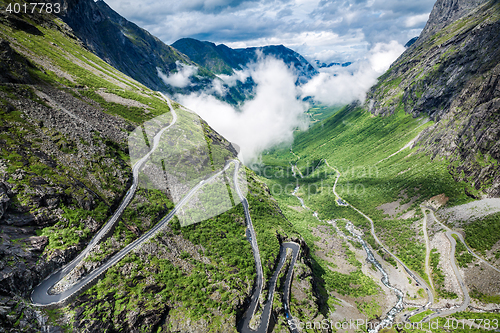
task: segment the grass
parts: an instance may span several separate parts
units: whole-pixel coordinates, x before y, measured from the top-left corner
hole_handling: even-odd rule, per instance
[[[424,261],[425,263],[425,245],[419,242],[418,235],[411,222],[418,222],[418,218],[407,220],[380,220],[376,228],[377,233],[386,245],[397,250],[398,257],[412,269],[415,271],[422,277],[428,281],[428,278],[425,272]]]
[[[113,232],[112,238],[108,238],[106,241],[99,244],[99,250],[86,259],[88,262],[100,262],[110,255],[120,250],[124,247],[131,243],[151,228],[173,208],[173,204],[162,191],[154,189],[138,189],[131,203],[125,209]]]
[[[356,301],[356,306],[360,312],[364,314],[367,318],[367,320],[375,319],[376,318],[381,316],[382,315],[382,311],[380,305],[374,299],[369,302],[364,301],[360,302]]]
[[[472,289],[470,293],[470,296],[482,302],[487,304],[490,303],[496,304],[500,304],[500,296],[498,295],[490,295],[484,294],[480,292],[476,289]]]
[[[182,227],[176,217],[170,224],[170,228],[150,241],[160,249],[153,254],[142,251],[130,254],[118,264],[107,271],[102,279],[86,293],[78,298],[73,309],[79,308],[83,309],[82,315],[75,320],[90,323],[97,321],[109,323],[118,330],[128,330],[127,322],[119,319],[126,313],[139,308],[143,311],[155,310],[160,312],[169,311],[169,315],[194,321],[205,320],[215,327],[232,319],[244,309],[240,306],[250,290],[256,274],[251,247],[245,236],[246,227],[242,205],[240,204],[225,213],[193,225]],[[269,195],[267,187],[249,172],[248,183],[250,192],[248,198],[266,277],[274,271],[274,264],[279,252],[279,243],[275,234],[279,233],[285,236],[298,236]],[[129,243],[138,236],[129,230],[132,225],[142,233],[153,225],[153,218],[171,208],[171,204],[160,191],[139,189],[131,204],[125,211],[119,224],[114,232],[115,241],[107,241],[101,244],[100,256],[90,259],[98,261],[111,253],[109,249],[116,251],[116,240],[123,246]],[[190,242],[197,248],[195,252],[206,259],[200,259],[190,250],[184,249],[178,253],[178,259],[193,269],[186,270],[175,260],[169,259],[170,254],[174,255],[176,249],[168,245],[181,236],[183,244]],[[154,327],[146,325],[138,328],[142,331],[150,331]]]
[[[244,212],[241,204],[222,214],[200,223],[182,227],[176,217],[170,224],[170,231],[160,234],[153,240],[160,249],[155,255],[143,253],[131,253],[116,266],[107,271],[103,279],[93,287],[76,304],[84,309],[83,318],[111,322],[116,329],[127,329],[126,324],[118,320],[122,313],[138,307],[145,309],[155,308],[159,311],[165,311],[167,307],[171,308],[169,314],[192,320],[206,320],[214,325],[218,322],[228,320],[242,309],[238,306],[251,288],[256,274],[251,247],[245,236]],[[290,236],[294,230],[283,224],[287,221],[277,211],[265,190],[264,184],[249,176],[249,187],[254,195],[249,195],[249,202],[256,231],[264,267],[272,273],[274,261],[278,254],[279,244],[276,238],[276,231],[283,233],[285,228]],[[198,247],[198,252],[209,260],[196,259],[191,253],[184,250],[179,253],[179,258],[193,266],[193,270],[185,271],[172,261],[166,258],[162,251],[168,251],[171,239],[179,236]],[[122,267],[133,267],[127,275],[122,272]],[[152,328],[144,326],[139,329],[148,330]]]
[[[444,287],[445,276],[442,270],[439,266],[440,258],[440,253],[436,249],[432,249],[430,255],[430,262],[432,270],[432,279],[437,293],[439,297],[449,299],[454,299],[458,298],[458,295],[452,292],[445,290]]]
[[[36,56],[45,58],[55,67],[66,73],[71,73],[74,82],[46,68],[40,70],[39,65],[29,69],[32,76],[53,85],[78,89],[79,93],[71,92],[75,96],[79,98],[84,96],[98,102],[106,112],[118,115],[130,121],[135,124],[139,124],[169,110],[166,104],[159,95],[115,69],[94,54],[82,48],[78,42],[63,33],[64,29],[54,28],[64,24],[57,18],[53,19],[49,26],[42,26],[31,21],[29,15],[19,15],[25,20],[34,25],[41,33],[40,35],[30,34],[22,30],[17,30],[5,25],[0,25],[0,35],[5,39],[16,38],[10,42],[17,44],[29,53],[36,49]],[[129,99],[141,102],[149,107],[148,112],[136,107],[127,107],[117,103],[107,102],[95,92],[99,89]]]
[[[55,250],[63,250],[67,248],[78,244],[83,241],[88,239],[91,235],[90,230],[85,227],[84,221],[92,217],[97,223],[102,224],[104,223],[108,212],[108,208],[104,203],[100,203],[94,210],[90,211],[80,208],[73,208],[63,207],[62,219],[52,227],[47,227],[43,229],[41,235],[48,237],[49,242],[45,250],[47,253]]]
[[[413,209],[418,210],[419,204],[432,196],[443,193],[450,198],[449,205],[461,204],[469,201],[463,190],[464,186],[454,181],[447,169],[448,163],[444,160],[431,160],[428,156],[413,149],[407,149],[389,158],[432,123],[425,123],[401,112],[385,117],[376,117],[359,108],[346,107],[321,123],[314,126],[307,131],[296,134],[292,154],[289,148],[278,147],[267,152],[263,155],[264,166],[258,170],[270,187],[271,192],[283,208],[284,213],[311,246],[315,240],[308,229],[319,222],[312,217],[306,217],[313,212],[304,211],[300,212],[285,207],[299,206],[297,199],[290,194],[297,184],[301,185],[298,194],[313,211],[317,211],[321,220],[346,218],[365,230],[365,240],[377,251],[378,247],[369,233],[369,222],[351,208],[338,206],[332,190],[337,174],[321,160],[325,159],[341,173],[336,189],[340,196],[372,218],[375,222],[376,234],[406,264],[424,278],[428,280],[424,270],[425,246],[420,240],[418,228],[412,226],[419,220],[419,215],[412,219],[404,220],[387,219],[382,210],[377,209],[381,204],[398,200],[402,190],[408,197],[407,201],[414,197],[418,198],[408,210]],[[356,293],[346,285],[339,284],[340,278],[329,277],[325,279],[327,287]],[[292,175],[290,164],[296,164],[305,177],[297,180]],[[321,276],[330,270],[318,259],[316,273]]]
[[[1,133],[0,138],[4,143],[0,153],[0,159],[8,161],[7,174],[22,173],[22,179],[15,179],[10,176],[8,180],[16,189],[17,195],[12,198],[12,205],[19,209],[35,213],[40,209],[43,202],[39,201],[35,192],[26,189],[33,187],[33,182],[37,182],[41,179],[47,183],[57,184],[53,193],[56,199],[56,206],[63,209],[62,219],[54,226],[47,228],[40,233],[49,237],[49,243],[45,251],[51,252],[56,249],[63,250],[70,246],[76,245],[90,236],[89,230],[84,227],[83,219],[93,217],[101,224],[108,212],[107,204],[111,204],[121,190],[123,185],[108,173],[105,163],[96,164],[96,167],[87,169],[59,163],[54,166],[50,160],[57,161],[56,156],[49,156],[45,157],[39,153],[40,143],[35,140],[38,136],[34,135],[38,130],[34,124],[25,121],[20,111],[13,111],[5,115],[0,111],[2,126],[6,126],[8,130]],[[52,143],[56,149],[60,149],[62,156],[75,154],[75,141],[62,134],[46,128],[41,128],[45,135],[49,138],[47,143]],[[114,170],[128,166],[120,164],[121,156],[115,152],[123,147],[118,145],[106,147],[106,154],[116,165]],[[88,187],[106,201],[96,200],[92,210],[85,210],[81,204],[82,200],[93,200],[89,193]],[[98,179],[107,179],[98,187],[87,178],[88,174]],[[97,160],[104,158],[100,156]]]
[[[277,234],[287,237],[299,236],[298,230],[293,227],[282,213],[278,205],[273,200],[269,200],[269,190],[266,184],[260,181],[261,180],[252,173],[254,172],[249,172],[248,185],[249,193],[247,196],[251,216],[256,234],[265,277],[267,280],[271,276],[274,270],[274,264],[278,258],[280,245],[277,236]]]
[[[326,119],[335,113],[339,111],[342,107],[340,106],[334,106],[330,107],[325,105],[318,105],[311,107],[305,114],[309,116],[310,124],[311,126],[322,121]]]
[[[324,261],[315,254],[316,247],[314,243],[318,238],[314,236],[311,231],[311,226],[318,226],[318,221],[309,210],[298,210],[291,208],[300,205],[299,201],[288,193],[279,190],[280,183],[273,179],[266,179],[272,194],[277,199],[284,214],[293,224],[294,229],[296,229],[305,240],[311,250],[312,264],[314,274],[321,282],[322,288],[328,291],[335,291],[344,295],[350,295],[356,297],[360,297],[376,295],[381,291],[376,282],[361,272],[361,263],[355,259],[354,254],[345,244],[344,246],[349,261],[357,269],[349,274],[344,274],[327,268],[333,264]],[[290,172],[283,170],[283,176]],[[333,308],[334,304],[330,302],[330,308]],[[293,185],[287,187],[293,189]],[[327,292],[325,296],[330,298]],[[289,184],[284,184],[283,188]]]
[[[376,233],[383,243],[407,265],[424,279],[429,280],[424,268],[425,254],[425,245],[420,235],[420,203],[436,195],[444,193],[449,198],[448,207],[470,202],[464,190],[466,185],[454,181],[448,170],[449,162],[444,159],[433,159],[414,148],[408,148],[392,156],[432,123],[417,119],[400,111],[390,116],[382,117],[373,116],[360,108],[346,107],[322,122],[311,127],[307,132],[296,132],[292,153],[289,147],[278,147],[263,154],[263,165],[255,171],[261,175],[282,208],[284,214],[302,236],[310,248],[313,261],[313,272],[319,283],[319,289],[324,288],[323,294],[333,309],[334,304],[329,301],[331,291],[355,297],[378,294],[375,281],[366,281],[356,284],[364,278],[358,273],[347,275],[328,269],[328,263],[316,257],[314,242],[318,240],[311,234],[311,227],[320,224],[311,214],[315,210],[321,220],[346,218],[365,231],[365,239],[375,251],[381,250],[370,235],[368,221],[350,207],[337,206],[332,189],[338,174],[322,161],[326,159],[329,165],[339,170],[341,174],[336,189],[342,198],[374,219]],[[417,200],[405,211],[399,211],[396,217],[412,209],[417,212],[414,218],[404,220],[391,218],[378,208],[382,204],[402,199],[401,204],[409,202],[413,197]],[[431,257],[433,268],[433,277],[439,285],[444,276],[438,267],[439,259],[438,254]],[[291,193],[297,185],[301,186],[297,193],[313,211],[302,210],[298,201]],[[456,299],[455,294],[446,291],[442,288],[437,288],[438,297]],[[291,166],[296,163],[305,178],[294,178]],[[395,265],[393,258],[385,255],[384,259]],[[367,287],[373,284],[374,288]],[[402,197],[402,192],[407,198]]]
[[[121,104],[116,103],[108,102],[102,97],[93,90],[87,89],[89,90],[82,90],[79,92],[81,95],[91,99],[99,103],[107,113],[117,115],[135,124],[140,124],[147,120],[151,119],[155,115],[150,113],[146,113],[144,109],[137,107],[125,106]],[[117,90],[113,92],[119,96],[118,90]],[[137,97],[136,95],[131,97]]]
[[[419,322],[427,316],[435,312],[431,310],[427,310],[425,311],[415,315],[408,319],[412,322],[415,323],[415,322]]]
[[[500,239],[500,213],[496,213],[481,219],[472,222],[464,226],[464,230],[466,234],[466,240],[469,246],[480,252],[485,255],[486,251],[490,250]]]
[[[466,267],[475,260],[474,256],[468,252],[464,244],[460,241],[456,235],[452,235],[455,240],[456,240],[455,257],[458,263],[459,268],[460,267]]]

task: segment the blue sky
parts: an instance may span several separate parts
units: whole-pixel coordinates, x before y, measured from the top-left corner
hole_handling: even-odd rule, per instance
[[[249,0],[144,0],[140,1],[118,0],[104,0],[107,4],[124,17],[149,31],[167,44],[171,44],[180,38],[187,37],[210,41],[218,44],[223,43],[234,48],[278,44],[282,44],[300,53],[310,61],[317,59],[323,61],[355,61],[361,58],[377,43],[388,43],[393,40],[403,44],[413,37],[419,35],[436,0]]]

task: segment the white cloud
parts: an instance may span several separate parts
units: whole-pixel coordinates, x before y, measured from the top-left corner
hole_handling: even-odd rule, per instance
[[[234,71],[234,75],[229,75],[221,74],[217,76],[222,80],[230,87],[232,87],[236,85],[238,81],[244,83],[250,75],[250,73],[248,69],[246,70],[242,70]]]
[[[364,101],[366,93],[370,87],[376,83],[379,76],[384,73],[397,58],[405,49],[402,45],[394,41],[388,44],[378,43],[370,50],[366,58],[355,65],[356,67],[322,69],[322,72],[307,83],[302,88],[302,97],[312,96],[316,101],[329,105],[336,105],[347,104],[357,100]]]
[[[412,28],[421,24],[427,22],[427,21],[429,17],[430,13],[425,13],[427,14],[416,15],[408,17],[405,22],[405,26],[408,28]]]
[[[199,93],[187,95],[179,95],[175,98],[182,104],[196,112],[221,134],[229,140],[239,145],[241,149],[241,157],[247,164],[256,160],[261,151],[283,142],[293,142],[293,130],[298,127],[304,128],[307,124],[303,114],[307,109],[307,105],[298,99],[299,92],[295,84],[296,78],[290,69],[281,61],[268,57],[251,66],[248,71],[257,85],[255,91],[255,97],[244,104],[239,110],[205,93]]]
[[[400,44],[395,41],[391,41],[391,42],[387,44],[383,43],[377,43],[369,53],[368,58],[372,69],[379,75],[385,72],[390,66],[405,50],[404,46]]]
[[[212,81],[212,85],[211,89],[212,89],[214,94],[216,94],[220,96],[224,96],[227,92],[227,88],[224,85],[224,81],[215,79]]]
[[[339,62],[352,61],[365,56],[370,46],[378,42],[385,42],[396,39],[401,45],[420,33],[436,0],[409,1],[405,0],[304,0],[282,1],[253,0],[249,1],[229,0],[191,0],[166,2],[158,0],[146,0],[138,2],[115,0],[105,0],[121,14],[170,44],[181,38],[187,37],[219,43],[223,43],[232,47],[262,46],[272,44],[282,44],[295,50],[311,61],[319,54],[323,55],[322,61],[334,61]],[[330,49],[335,52],[329,60],[324,58]]]
[[[348,34],[341,36],[330,31],[318,31],[294,33],[284,33],[279,36],[265,37],[237,42],[226,43],[226,45],[232,48],[239,48],[256,47],[264,45],[277,45],[282,44],[292,49],[302,55],[312,63],[314,59],[326,62],[336,62],[355,61],[364,56],[369,48],[369,44],[365,39],[363,32],[359,29],[352,31]]]
[[[197,74],[198,68],[195,66],[186,65],[178,61],[176,62],[177,68],[177,72],[168,74],[168,75],[164,74],[159,68],[157,68],[158,76],[167,84],[176,87],[180,88],[184,88],[192,84],[190,79],[193,75]]]
[[[281,143],[292,143],[294,129],[298,127],[303,128],[307,125],[304,113],[309,106],[301,100],[309,95],[322,104],[335,105],[347,104],[357,100],[364,100],[366,93],[371,86],[376,83],[377,79],[405,49],[401,44],[393,41],[386,44],[376,44],[368,53],[367,57],[355,65],[343,68],[337,66],[325,69],[306,84],[298,87],[295,84],[297,78],[293,73],[282,61],[270,57],[262,58],[256,63],[241,71],[236,72],[233,76],[221,76],[226,82],[234,84],[238,80],[246,80],[250,75],[257,85],[254,91],[255,95],[238,109],[212,96],[219,79],[214,80],[214,84],[205,92],[186,95],[179,95],[175,97],[179,102],[197,113],[217,131],[229,140],[239,145],[241,149],[241,158],[247,164],[255,162],[262,151]]]

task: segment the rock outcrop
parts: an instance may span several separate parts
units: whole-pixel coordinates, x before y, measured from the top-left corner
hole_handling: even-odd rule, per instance
[[[465,181],[468,185],[466,192],[470,197],[500,196],[500,116],[498,112],[500,108],[500,34],[500,2],[494,1],[438,0],[435,5],[425,28],[417,41],[410,47],[402,55],[380,79],[367,95],[366,108],[376,115],[384,115],[400,112],[411,113],[414,117],[427,116],[436,123],[422,133],[416,143],[420,147],[434,158],[445,157],[450,161],[449,171],[457,181]]]
[[[480,6],[489,0],[437,0],[427,22],[421,34],[422,37],[430,36],[434,33],[450,24],[467,15]]]
[[[10,201],[10,199],[7,193],[7,188],[4,184],[0,182],[0,220],[1,220],[7,209]]]

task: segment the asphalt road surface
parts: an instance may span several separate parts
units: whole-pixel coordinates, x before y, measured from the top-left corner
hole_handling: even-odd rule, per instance
[[[146,233],[136,240],[125,247],[111,258],[104,264],[90,273],[75,284],[60,294],[49,294],[49,290],[67,274],[71,271],[73,265],[79,264],[77,262],[70,266],[66,266],[65,268],[54,273],[47,278],[33,290],[31,297],[34,305],[41,306],[45,306],[60,303],[79,291],[92,282],[107,270],[118,262],[129,253],[140,246],[143,243],[149,240],[169,222],[183,205],[204,185],[205,181],[200,181],[196,186],[192,188],[188,194],[177,204],[171,212]],[[207,181],[209,181],[228,169],[231,163],[236,163],[232,160],[225,168],[212,176]]]
[[[169,99],[162,94],[163,98],[167,101],[173,116],[172,122],[155,135],[152,148],[143,158],[136,162],[132,169],[133,175],[133,183],[131,187],[127,192],[120,205],[113,215],[106,224],[92,239],[84,250],[74,259],[68,264],[55,272],[49,276],[33,290],[31,297],[33,304],[41,306],[60,303],[75,293],[80,290],[97,277],[111,265],[107,263],[91,273],[72,287],[62,293],[51,295],[48,293],[51,288],[65,276],[71,272],[85,257],[95,245],[99,243],[104,236],[108,233],[119,219],[125,209],[130,203],[134,195],[138,185],[138,179],[139,171],[144,163],[158,147],[162,134],[169,128],[177,122],[177,115],[174,110]],[[110,261],[121,254],[128,246],[113,257]]]

